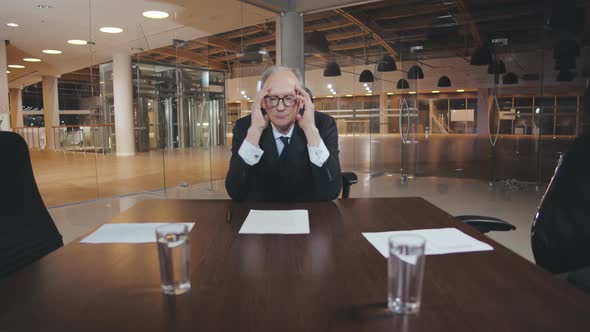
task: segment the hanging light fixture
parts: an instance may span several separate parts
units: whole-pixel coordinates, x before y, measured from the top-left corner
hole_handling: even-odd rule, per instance
[[[377,71],[380,72],[389,72],[396,71],[397,67],[394,59],[390,56],[388,55],[383,56],[383,61],[378,64]]]
[[[409,84],[407,80],[402,78],[397,83],[397,89],[409,89]]]
[[[446,76],[441,76],[438,81],[437,87],[449,87],[451,86],[451,82],[449,78]]]
[[[374,76],[370,70],[363,70],[360,75],[359,80],[359,82],[363,83],[367,83],[374,82]]]
[[[483,46],[474,50],[474,51],[471,56],[471,59],[470,64],[475,66],[488,65],[493,62],[492,61],[492,55],[489,47],[485,46]]]
[[[341,71],[339,65],[335,62],[329,62],[326,67],[323,74],[324,77],[330,77],[341,76]]]
[[[244,47],[243,47],[240,53],[237,54],[237,61],[242,64],[258,64],[262,63],[262,54],[260,53],[260,49],[255,45],[248,45]]]
[[[422,79],[424,78],[424,74],[422,70],[418,65],[414,65],[408,70],[407,77],[409,79]]]
[[[312,54],[316,54],[329,53],[328,41],[323,32],[317,31],[313,31],[305,35],[304,46],[304,54],[310,55]]]
[[[515,73],[511,72],[505,74],[502,79],[503,84],[518,84],[518,77]]]

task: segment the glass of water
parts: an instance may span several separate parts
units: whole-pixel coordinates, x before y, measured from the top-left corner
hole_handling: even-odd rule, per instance
[[[176,295],[182,294],[190,290],[189,259],[189,255],[190,249],[188,235],[188,227],[184,224],[168,224],[157,228],[156,233],[160,266],[162,289],[165,294]]]
[[[400,314],[414,314],[419,312],[421,301],[422,285],[425,261],[425,239],[418,235],[406,234],[408,235],[394,235],[389,238],[388,281],[388,307],[392,312]]]

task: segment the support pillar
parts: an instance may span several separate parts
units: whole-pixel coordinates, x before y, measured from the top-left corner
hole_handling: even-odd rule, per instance
[[[21,128],[24,126],[23,119],[22,96],[22,89],[18,88],[9,88],[10,110],[10,115],[12,128]]]
[[[7,69],[6,46],[6,40],[0,40],[0,131],[7,131],[11,129],[10,118],[9,105],[8,88]]]
[[[131,56],[125,53],[118,53],[113,56],[113,81],[114,103],[115,122],[116,152],[116,156],[135,156],[134,124],[133,111],[133,95],[132,91],[133,85],[131,71]]]
[[[42,92],[43,100],[44,120],[46,143],[46,149],[54,150],[58,148],[59,142],[57,142],[58,137],[54,137],[54,130],[52,126],[60,126],[59,111],[58,88],[57,76],[42,76]]]
[[[302,13],[293,11],[281,13],[280,20],[277,20],[277,55],[277,64],[298,69],[303,76],[304,81],[305,80],[304,73],[304,23]]]

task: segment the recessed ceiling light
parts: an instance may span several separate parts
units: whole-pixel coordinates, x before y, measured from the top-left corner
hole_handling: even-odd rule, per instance
[[[166,18],[170,15],[166,12],[162,11],[145,11],[144,13],[143,11],[143,16],[148,18],[157,19],[161,19]]]
[[[47,49],[49,50],[42,50],[42,53],[49,54],[60,54],[63,52],[58,50],[53,50]]]
[[[434,90],[431,92],[435,94],[440,93],[440,91],[436,90]]]
[[[333,98],[333,95],[328,95],[327,98]]]
[[[85,40],[81,40],[73,39],[74,40],[70,40],[66,41],[70,44],[77,45],[86,45],[89,43]]]
[[[9,74],[12,72],[8,70],[7,69],[6,73]]]
[[[368,93],[364,95],[368,96],[371,96],[373,94],[370,93]]]
[[[41,59],[35,58],[23,58],[23,61],[30,62],[41,62]]]
[[[25,68],[25,66],[23,65],[9,65],[6,67],[20,69]]]
[[[113,33],[111,34],[119,33],[123,32],[123,29],[116,27],[102,27],[99,29],[101,32],[108,33]]]
[[[463,92],[466,90],[462,89],[457,89],[456,92]]]
[[[327,85],[328,89],[332,89],[333,85],[332,87],[332,84],[329,84]]]
[[[6,22],[6,26],[13,27],[18,27],[19,25],[19,24],[11,22],[7,23]]]
[[[351,97],[354,95],[348,94],[344,95],[347,97]]]
[[[414,91],[411,91],[407,93],[411,94],[416,94],[416,92]]]
[[[387,95],[394,95],[394,93],[392,92],[388,92]]]

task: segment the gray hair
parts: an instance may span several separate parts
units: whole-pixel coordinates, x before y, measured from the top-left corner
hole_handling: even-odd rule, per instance
[[[262,88],[270,76],[277,72],[286,71],[290,72],[296,77],[299,82],[301,87],[304,87],[303,77],[298,69],[284,66],[271,66],[264,71],[261,77],[261,88]]]

